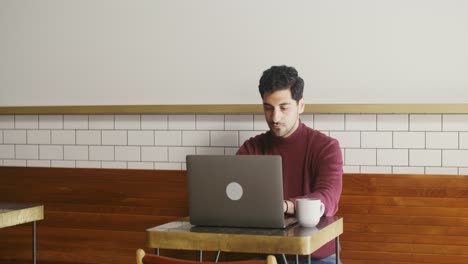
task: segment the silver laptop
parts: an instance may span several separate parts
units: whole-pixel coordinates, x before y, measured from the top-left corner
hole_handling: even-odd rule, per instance
[[[296,222],[295,217],[285,217],[283,210],[283,199],[282,166],[281,156],[253,155],[234,155],[228,156],[206,155],[187,155],[186,159],[187,163],[188,186],[189,196],[189,215],[191,224],[199,226],[270,228],[284,228]]]

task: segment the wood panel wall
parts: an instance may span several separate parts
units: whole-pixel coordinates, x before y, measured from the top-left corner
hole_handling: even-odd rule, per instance
[[[342,256],[346,264],[389,263],[468,263],[468,176],[428,175],[386,175],[346,174],[344,178],[344,185],[340,205],[339,214],[344,217],[344,233],[341,238]]]
[[[145,229],[188,215],[185,171],[85,169],[37,168],[18,168],[0,167],[0,202],[30,202],[45,204],[45,219],[37,223],[38,255],[38,264],[98,264],[134,264],[136,247],[145,247]],[[364,263],[402,264],[413,263],[468,263],[468,176],[353,174],[345,174],[339,214],[344,217],[344,233],[341,237],[342,259],[345,264]],[[0,264],[16,264],[31,263],[31,224],[0,229]],[[195,252],[182,252],[164,251],[165,254],[191,259],[197,258]],[[231,254],[221,259],[236,259]]]
[[[188,215],[185,171],[85,169],[32,168],[16,168],[0,167],[0,201],[11,202],[31,202],[44,204],[44,220],[37,222],[37,262],[41,264],[76,263],[96,263],[131,264],[135,263],[135,252],[138,247],[145,248],[145,229]],[[0,229],[0,263],[31,263],[31,224]]]

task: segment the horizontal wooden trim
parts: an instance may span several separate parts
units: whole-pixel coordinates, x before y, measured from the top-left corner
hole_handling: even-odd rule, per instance
[[[222,105],[211,104],[209,105],[101,105],[79,106],[30,106],[0,107],[0,114],[98,114],[194,114],[241,114],[245,113],[260,114],[263,112],[261,104],[234,104],[230,105],[226,104]],[[305,108],[305,113],[335,114],[340,113],[419,113],[464,114],[468,113],[468,104],[307,104]]]

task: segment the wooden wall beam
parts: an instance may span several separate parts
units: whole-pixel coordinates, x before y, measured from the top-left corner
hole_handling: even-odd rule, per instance
[[[102,105],[80,106],[26,106],[0,107],[0,115],[3,114],[237,114],[239,113],[260,114],[264,113],[260,104],[234,104],[232,105]],[[307,104],[305,107],[305,113],[316,114],[371,113],[424,113],[453,114],[468,113],[468,104]]]

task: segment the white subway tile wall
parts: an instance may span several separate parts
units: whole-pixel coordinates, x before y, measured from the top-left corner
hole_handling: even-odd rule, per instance
[[[361,132],[361,148],[367,149],[370,148],[392,148],[392,144],[393,140],[392,138],[393,134],[392,132],[374,132],[365,131]]]
[[[350,149],[345,149],[344,161],[344,165],[352,165],[369,166],[373,166],[377,165],[376,158],[376,149],[356,149],[348,148]]]
[[[373,114],[347,114],[349,115],[345,115],[345,130],[362,131],[376,131],[377,125],[377,115]]]
[[[468,114],[459,114],[457,115],[443,115],[442,120],[442,125],[443,131],[468,131]]]
[[[18,159],[30,160],[34,160],[39,158],[39,146],[37,145],[15,145],[15,158]]]
[[[468,149],[468,132],[461,132],[457,133],[459,134],[459,148],[462,149]]]
[[[76,161],[76,168],[101,168],[101,162],[95,161]]]
[[[185,146],[209,146],[210,137],[209,132],[210,131],[182,131],[182,145]]]
[[[168,125],[170,130],[195,130],[196,126],[196,118],[195,120],[196,115],[169,115],[168,118]]]
[[[225,116],[223,115],[197,115],[196,118],[196,129],[199,130],[224,130],[224,120]]]
[[[89,120],[88,115],[65,115],[63,119],[64,120],[64,124],[63,128],[66,129],[84,129],[84,130],[88,129],[89,125]]]
[[[425,174],[425,170],[424,167],[408,167],[406,166],[402,167],[394,166],[392,169],[393,174]]]
[[[91,115],[87,118],[89,118],[89,122],[88,125],[89,129],[114,129],[114,115]]]
[[[127,145],[127,131],[123,130],[103,130],[102,133],[102,145]]]
[[[39,159],[44,160],[55,160],[60,161],[64,159],[64,147],[60,145],[39,145]]]
[[[154,169],[154,164],[151,162],[128,162],[128,169]]]
[[[0,166],[90,168],[147,169],[174,170],[182,170],[186,169],[185,156],[189,154],[234,155],[241,144],[249,138],[266,131],[268,127],[262,114],[201,114],[179,115],[137,114],[121,115],[0,115]],[[344,172],[351,173],[436,174],[448,174],[468,175],[468,114],[304,114],[300,117],[305,124],[337,139],[340,143],[344,160]]]
[[[434,115],[435,114],[413,114],[411,115],[410,116],[410,131],[441,131],[442,129],[442,115],[438,114]]]
[[[443,150],[442,153],[442,166],[445,167],[468,167],[468,150]]]
[[[159,162],[167,162],[168,160],[168,147],[153,147],[143,146],[141,149],[141,155],[142,161]]]
[[[3,166],[22,167],[26,167],[26,160],[4,160],[3,162]]]
[[[254,130],[257,131],[265,131],[269,129],[267,124],[266,124],[264,115],[254,115]],[[306,118],[302,117],[306,120],[308,119],[305,117]]]
[[[63,129],[63,116],[61,115],[39,115],[39,129]]]
[[[340,146],[343,148],[359,148],[361,147],[361,143],[360,132],[354,131],[333,131],[329,132],[330,136],[336,139],[340,142]]]
[[[76,144],[79,145],[100,145],[102,144],[101,137],[101,131],[99,130],[77,130],[76,133]]]
[[[51,136],[51,140],[52,144],[58,145],[56,144],[63,145],[65,144],[74,145],[76,141],[76,131],[74,130],[52,130]]]
[[[135,161],[133,162],[141,161],[141,148],[137,146],[115,146],[115,160],[120,161]]]
[[[52,160],[52,162],[51,167],[55,167],[70,168],[74,168],[76,167],[76,163],[75,161],[63,160]]]
[[[0,115],[0,129],[6,129],[15,128],[14,121],[14,115]]]
[[[211,131],[210,134],[210,138],[211,138],[210,142],[211,146],[220,146],[218,147],[225,146],[231,146],[229,147],[239,146],[239,139],[238,141],[239,136],[239,132],[237,131]]]
[[[457,132],[427,132],[426,135],[426,148],[431,149],[458,149],[459,145],[459,133]]]
[[[423,132],[394,132],[393,135],[393,148],[410,148],[419,149],[417,148],[423,149],[425,148],[426,138],[426,134]]]
[[[89,146],[89,160],[96,161],[114,161],[115,159],[115,147],[113,146]]]
[[[224,149],[225,155],[235,155],[237,153],[238,149],[237,147],[225,147]]]
[[[158,146],[181,146],[182,142],[182,135],[181,131],[171,131],[165,130],[167,131],[155,131],[155,145]]]
[[[376,174],[374,173],[381,174],[391,174],[392,172],[392,168],[388,166],[366,166],[361,168],[361,172],[359,173],[369,173]]]
[[[27,162],[26,166],[29,167],[51,167],[51,161],[49,160],[27,160]]]
[[[101,167],[103,168],[112,169],[127,169],[127,162],[108,161],[102,161],[101,163]]]
[[[402,114],[380,114],[382,115],[377,115],[377,130],[380,131],[408,131],[408,115]]]
[[[450,175],[456,175],[458,174],[458,170],[457,168],[441,167],[430,167],[426,168],[426,174],[433,174]]]
[[[128,145],[142,145],[150,146],[154,145],[154,131],[146,130],[142,130],[138,131],[128,131]]]
[[[14,127],[17,129],[37,129],[39,128],[39,124],[38,120],[39,116],[37,115],[15,115],[14,123]]]
[[[314,128],[314,115],[302,115],[301,118],[302,122],[308,126],[312,128]],[[262,130],[266,130],[268,129],[266,125],[264,120],[264,116],[260,116],[261,118],[260,120],[263,125],[265,125]]]
[[[410,149],[409,152],[409,165],[412,166],[423,166],[436,167],[440,167],[443,165],[441,164],[442,158],[442,151],[440,150],[430,150]]]
[[[3,140],[5,144],[26,144],[27,139],[26,137],[27,135],[26,130],[4,130],[3,133]]]
[[[186,159],[186,155],[195,155],[196,153],[196,148],[194,147],[172,147],[170,148],[169,149],[169,162],[177,162],[184,163]]]
[[[65,145],[64,148],[64,160],[73,160],[77,161],[88,160],[88,146],[71,146]]]
[[[46,145],[51,143],[51,131],[49,130],[28,130],[27,133],[27,144],[42,144]]]
[[[114,123],[115,129],[140,129],[141,127],[140,123],[141,123],[140,115],[115,115],[115,125]]]
[[[225,116],[225,130],[253,130],[253,116],[251,115],[229,115]]]
[[[408,164],[408,150],[406,149],[377,149],[377,165],[380,166],[407,166]]]
[[[160,129],[167,129],[168,127],[168,116],[166,115],[142,115],[141,118],[141,129],[145,130]]]
[[[4,145],[0,145],[0,159],[5,159],[9,160],[11,159],[15,159],[15,146],[13,145],[6,145],[2,144]]]
[[[340,114],[316,114],[314,120],[314,125],[313,127],[318,130],[329,130],[340,131],[344,130],[345,123],[344,122],[344,115]]]

